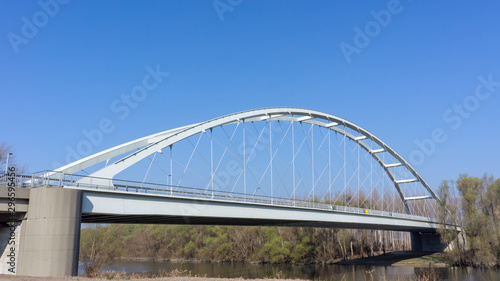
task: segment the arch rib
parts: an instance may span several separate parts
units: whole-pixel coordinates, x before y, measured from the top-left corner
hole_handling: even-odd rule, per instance
[[[329,129],[347,137],[358,144],[376,160],[390,178],[403,202],[408,213],[411,213],[407,201],[399,185],[407,181],[397,181],[390,168],[402,165],[416,178],[411,181],[418,181],[441,206],[442,204],[436,194],[412,166],[387,144],[363,128],[345,119],[329,114],[313,110],[287,107],[278,107],[245,111],[224,116],[200,123],[194,124],[148,136],[123,144],[95,154],[62,167],[55,171],[66,174],[71,174],[87,168],[103,161],[108,161],[112,158],[136,149],[138,150],[95,172],[88,176],[100,178],[112,178],[117,174],[150,155],[189,137],[216,127],[241,122],[278,120],[308,123]],[[386,152],[393,156],[399,163],[386,164],[377,153]],[[373,151],[363,140],[370,139],[382,148]],[[359,137],[337,127],[341,125],[359,133]],[[86,181],[84,177],[80,182]]]

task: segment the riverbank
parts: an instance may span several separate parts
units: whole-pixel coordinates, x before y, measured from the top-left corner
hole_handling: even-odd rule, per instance
[[[384,266],[396,266],[419,267],[446,267],[450,266],[450,262],[445,253],[418,253],[403,251],[397,251],[370,257],[362,258],[358,258],[350,260],[336,262],[335,264],[346,265],[361,265]]]
[[[409,251],[395,251],[393,252],[387,252],[386,254],[378,253],[371,257],[360,257],[359,255],[355,255],[353,259],[345,260],[339,258],[325,262],[319,263],[310,261],[302,263],[291,263],[294,265],[305,265],[309,264],[330,265],[334,264],[343,265],[364,265],[387,266],[400,266],[423,267],[428,267],[430,262],[432,267],[444,267],[451,266],[450,262],[445,253],[440,252],[436,253],[416,253]],[[197,258],[189,259],[182,259],[178,258],[172,259],[159,259],[139,257],[133,258],[128,258],[122,257],[115,260],[124,261],[160,261],[176,263],[239,263],[241,262],[221,261],[209,261]],[[249,261],[248,264],[264,264],[260,261]]]

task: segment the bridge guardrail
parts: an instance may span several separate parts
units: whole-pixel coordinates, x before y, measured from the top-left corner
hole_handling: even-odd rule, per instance
[[[409,219],[421,221],[438,222],[433,218],[386,211],[356,207],[323,203],[323,202],[304,201],[282,198],[277,198],[261,195],[256,195],[197,188],[142,182],[114,179],[93,178],[82,175],[65,174],[53,171],[42,171],[31,176],[23,175],[16,175],[16,186],[21,187],[60,186],[65,186],[89,189],[104,190],[112,190],[139,193],[163,195],[196,199],[207,199],[249,203],[295,207],[324,210],[329,210],[334,212],[338,212],[362,214]],[[4,177],[0,173],[0,186]],[[85,178],[86,182],[79,181]],[[101,184],[106,181],[108,184]]]
[[[14,184],[15,182],[15,187],[27,188],[32,187],[28,182],[32,177],[33,176],[25,175],[19,175],[17,173],[13,179]],[[10,176],[9,178],[5,172],[2,172],[1,174],[0,172],[0,186],[8,186],[12,181]]]

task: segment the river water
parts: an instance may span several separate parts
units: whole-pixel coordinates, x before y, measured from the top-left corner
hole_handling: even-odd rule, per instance
[[[163,261],[120,261],[106,267],[106,270],[120,271],[121,270],[128,273],[141,272],[147,272],[153,274],[162,271],[171,271],[175,269],[190,271],[192,275],[198,275],[210,277],[233,278],[243,277],[247,279],[258,278],[274,277],[278,274],[282,274],[280,278],[298,278],[302,279],[331,281],[336,280],[373,280],[397,280],[407,280],[417,275],[419,271],[427,268],[391,266],[345,265],[297,265],[230,263],[197,263],[189,262],[183,263]],[[460,268],[451,267],[435,268],[441,277],[440,280],[465,280],[469,281],[482,280],[500,280],[500,269],[494,269]],[[80,273],[83,273],[83,267],[80,265]]]

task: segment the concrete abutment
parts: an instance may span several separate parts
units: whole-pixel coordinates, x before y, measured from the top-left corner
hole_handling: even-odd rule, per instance
[[[81,208],[82,194],[81,190],[65,189],[58,187],[41,187],[30,190],[28,213],[22,223],[20,236],[19,261],[18,275],[39,276],[65,276],[78,274],[78,265],[81,219]]]

